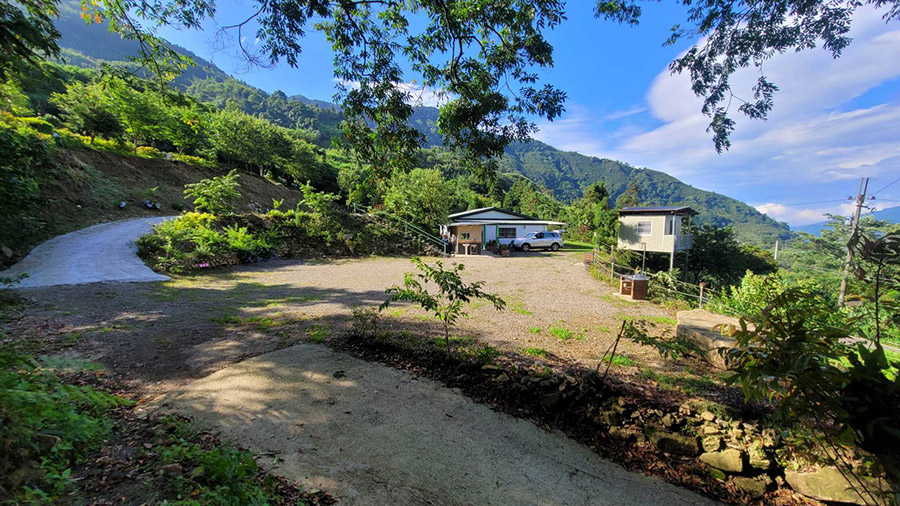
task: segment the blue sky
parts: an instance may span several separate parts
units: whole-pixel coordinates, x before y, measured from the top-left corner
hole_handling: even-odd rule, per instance
[[[567,111],[556,122],[540,122],[536,138],[564,150],[615,159],[668,173],[692,185],[738,198],[779,220],[798,225],[821,221],[823,212],[847,214],[852,207],[846,198],[856,192],[859,177],[870,177],[870,193],[900,178],[900,64],[900,23],[884,24],[880,12],[861,8],[853,22],[853,44],[837,61],[821,50],[779,55],[764,67],[767,74],[779,87],[774,110],[766,122],[738,118],[731,151],[719,155],[714,151],[705,118],[685,76],[670,75],[666,65],[690,46],[691,40],[674,47],[662,47],[671,25],[685,20],[683,8],[669,3],[644,3],[645,16],[639,27],[622,26],[593,18],[590,2],[570,2],[567,21],[548,36],[554,47],[555,67],[540,71],[541,77],[568,92]],[[230,0],[222,0],[215,24],[210,22],[203,31],[162,30],[161,35],[211,61],[241,80],[270,92],[277,90],[328,101],[334,92],[330,47],[323,37],[311,30],[297,69],[282,64],[270,69],[247,69],[237,50],[236,33],[217,39],[216,28],[241,20],[249,6]],[[876,194],[875,206],[882,209],[900,205],[900,182]],[[754,76],[750,71],[734,78],[736,96],[749,95]],[[419,95],[423,103],[431,104],[434,99],[427,91]],[[253,45],[253,29],[245,32],[245,45]]]

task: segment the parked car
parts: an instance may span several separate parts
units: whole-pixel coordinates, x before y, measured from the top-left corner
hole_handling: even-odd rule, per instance
[[[516,238],[510,243],[512,247],[526,252],[532,249],[541,248],[548,249],[555,251],[564,245],[564,242],[561,233],[554,231],[545,231],[543,232],[532,232],[521,238]]]

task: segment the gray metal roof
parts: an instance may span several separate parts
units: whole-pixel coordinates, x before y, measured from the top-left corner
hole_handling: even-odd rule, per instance
[[[687,206],[654,206],[650,207],[632,207],[622,208],[619,212],[619,214],[663,214],[686,215],[697,215],[698,212]]]

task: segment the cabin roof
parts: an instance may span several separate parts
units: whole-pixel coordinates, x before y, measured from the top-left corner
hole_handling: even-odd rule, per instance
[[[462,218],[466,218],[469,220],[476,220],[475,215],[485,213],[490,211],[494,211],[523,219],[524,220],[538,220],[537,218],[530,216],[502,209],[493,206],[490,207],[475,209],[449,215],[450,221],[456,221]]]
[[[700,213],[688,206],[656,206],[654,207],[628,207],[624,208],[619,211],[619,215],[696,215]]]

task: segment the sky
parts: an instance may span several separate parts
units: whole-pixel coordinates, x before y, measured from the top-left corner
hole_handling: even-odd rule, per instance
[[[900,205],[900,180],[900,155],[900,22],[885,23],[881,18],[883,12],[861,7],[853,21],[851,45],[838,60],[822,49],[777,55],[763,69],[780,90],[775,95],[775,106],[767,121],[751,120],[735,114],[737,123],[730,150],[717,155],[707,129],[708,119],[700,113],[701,100],[693,95],[686,75],[672,75],[666,66],[694,43],[688,39],[675,46],[662,46],[671,26],[685,20],[684,8],[670,3],[645,3],[641,24],[634,28],[593,18],[591,2],[569,2],[567,22],[547,35],[554,48],[554,67],[539,70],[540,78],[567,92],[566,112],[554,122],[539,121],[535,138],[563,150],[614,159],[668,173],[691,185],[742,200],[775,219],[797,226],[822,221],[825,213],[850,215],[861,177],[869,177],[870,209],[884,209]],[[310,29],[297,69],[281,63],[271,68],[248,68],[238,49],[236,32],[217,36],[218,28],[241,20],[251,6],[236,0],[221,0],[215,22],[208,22],[202,31],[161,30],[160,35],[204,57],[235,77],[269,92],[277,90],[329,101],[335,90],[330,46],[321,35]],[[756,74],[749,70],[733,77],[735,95],[749,97]],[[425,105],[434,105],[436,98],[427,90],[415,96]],[[252,48],[255,36],[253,29],[243,32],[244,44]]]

